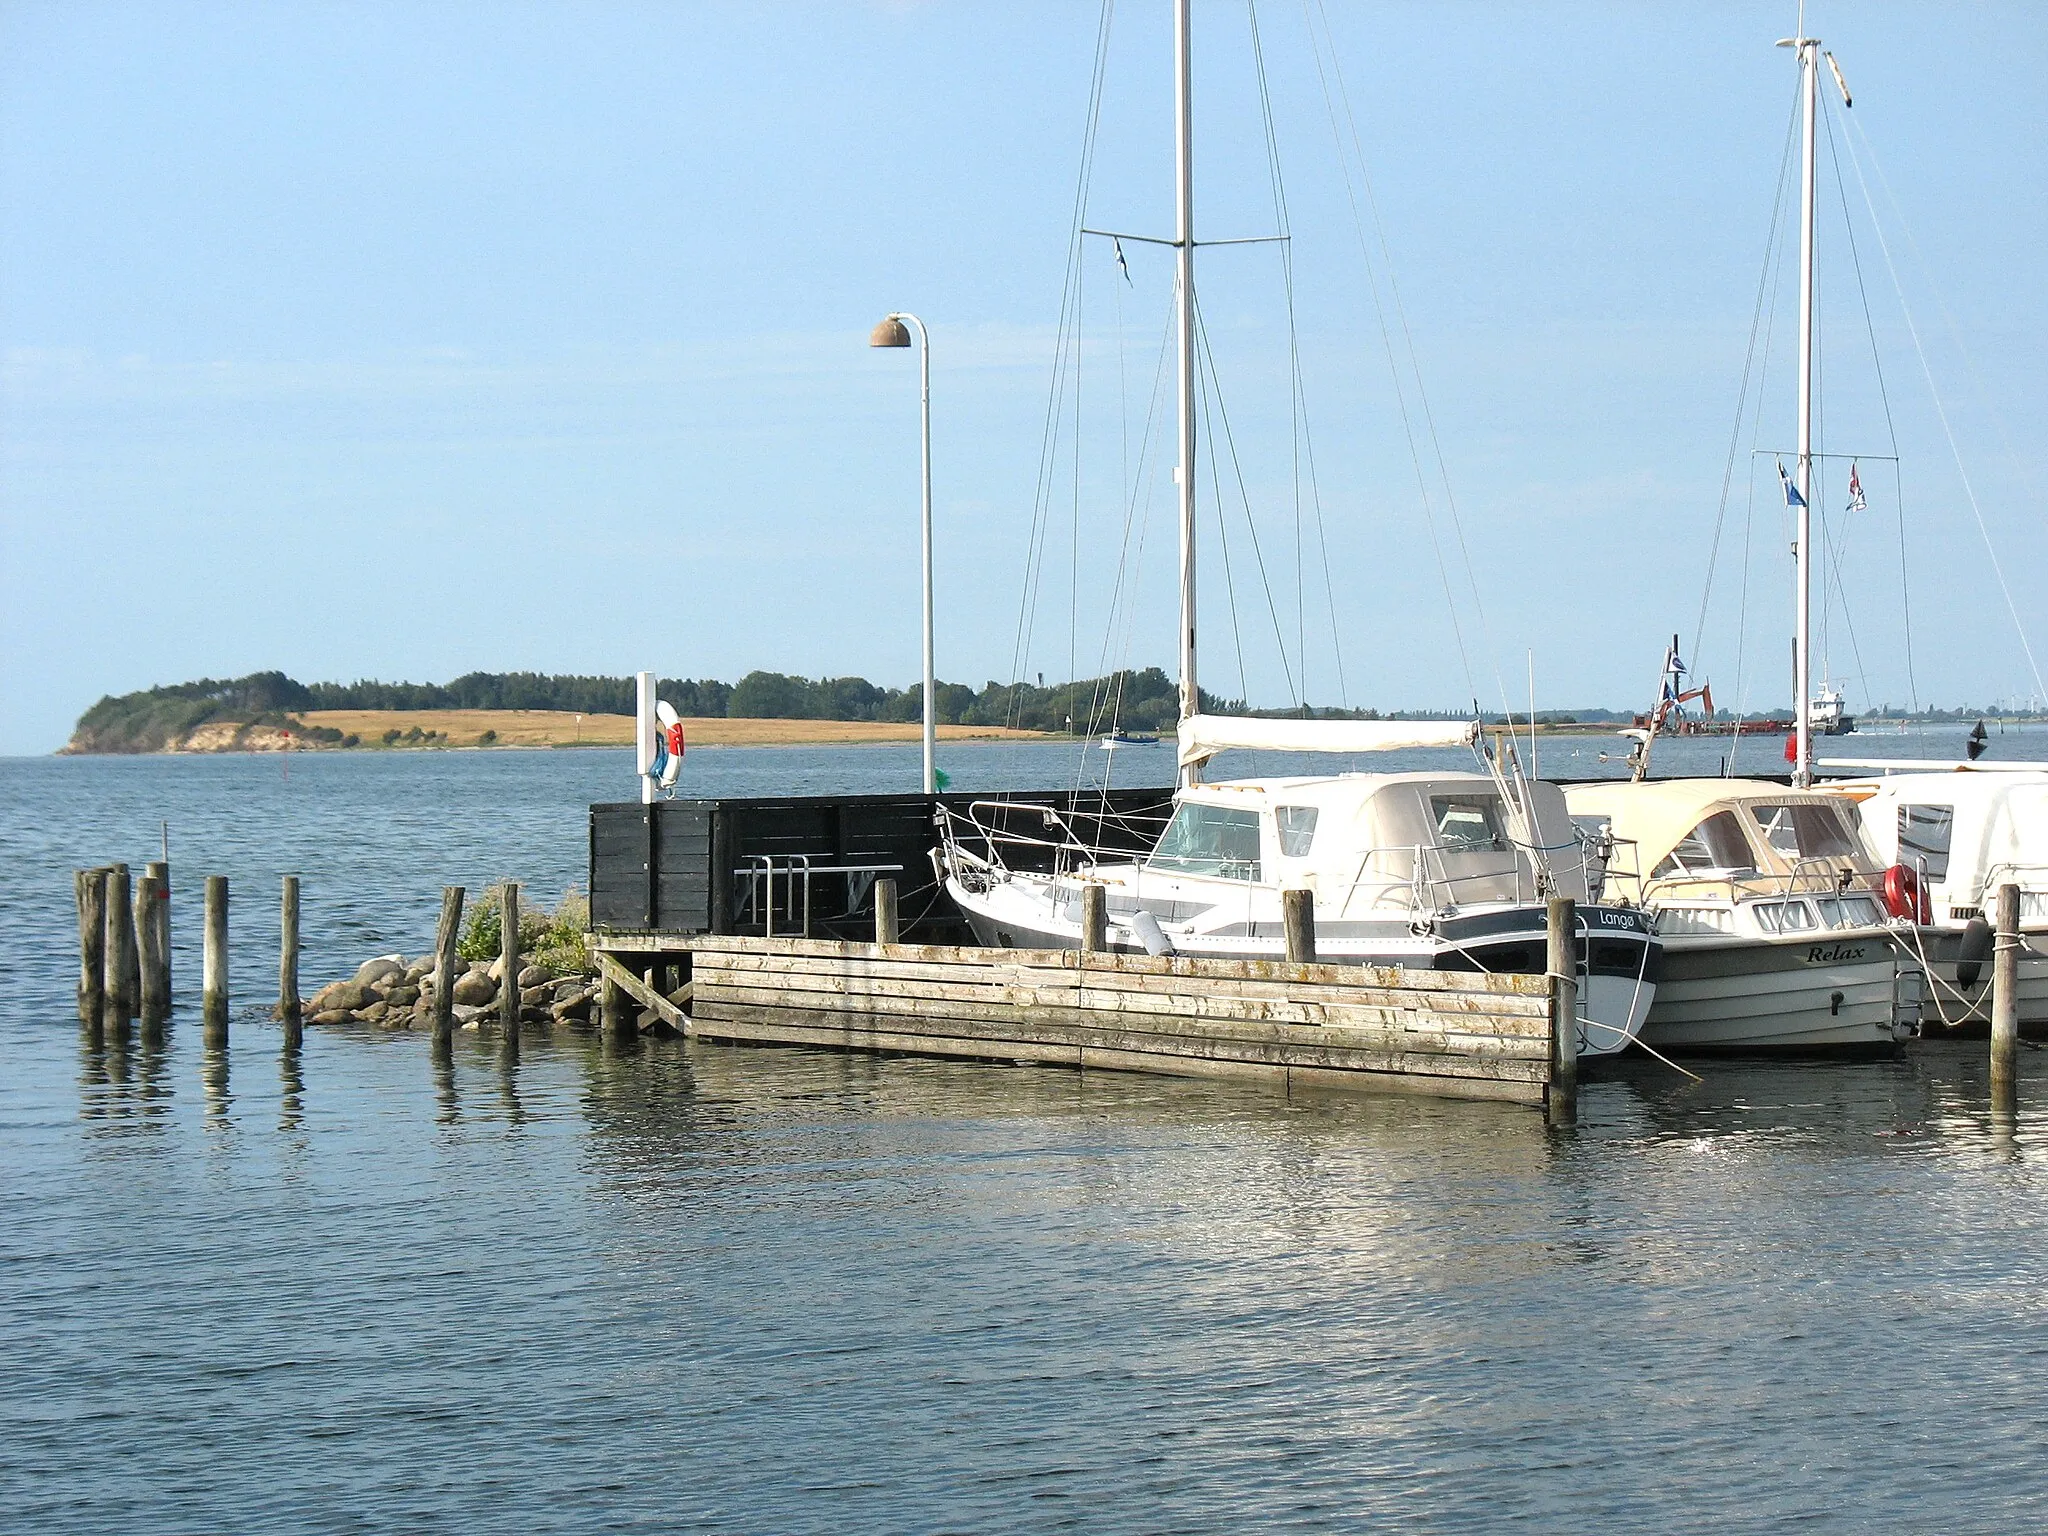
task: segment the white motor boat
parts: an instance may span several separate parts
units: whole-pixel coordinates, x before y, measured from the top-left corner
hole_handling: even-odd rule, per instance
[[[1645,1044],[1663,1051],[1887,1053],[1917,1019],[1919,969],[1905,958],[1911,925],[1893,917],[1886,904],[1887,877],[1844,801],[1828,794],[1759,781],[1689,779],[1572,785],[1564,793],[1580,833],[1612,848],[1593,880],[1596,895],[1649,908],[1665,949],[1657,993],[1642,1034]]]
[[[2022,943],[2018,971],[2018,1007],[2021,1024],[2048,1025],[2048,768],[2002,765],[1958,766],[1950,771],[1900,773],[1826,786],[1856,804],[1864,831],[1880,859],[1910,871],[1921,895],[1915,940],[1930,975],[1924,1023],[1943,1027],[1988,1024],[1995,900],[2000,885],[2018,885]]]
[[[1656,995],[1661,948],[1647,914],[1633,907],[1590,903],[1583,854],[1559,788],[1476,773],[1434,772],[1262,778],[1188,784],[1175,793],[1173,813],[1153,850],[1141,857],[1105,855],[1068,836],[1048,811],[1049,838],[1028,838],[1001,830],[1017,803],[986,802],[945,821],[939,858],[949,894],[985,945],[1077,949],[1082,941],[1083,889],[1103,887],[1111,950],[1283,960],[1283,892],[1299,888],[1314,893],[1317,956],[1321,962],[1543,975],[1547,960],[1547,896],[1564,895],[1579,901],[1580,1053],[1613,1055],[1635,1040]],[[1283,737],[1299,750],[1356,750],[1370,737],[1380,746],[1448,745],[1477,736],[1468,723],[1230,720],[1196,717],[1182,729],[1183,761],[1237,732],[1269,745]],[[1005,853],[1026,842],[1041,862],[1050,844],[1051,871],[1013,869]]]

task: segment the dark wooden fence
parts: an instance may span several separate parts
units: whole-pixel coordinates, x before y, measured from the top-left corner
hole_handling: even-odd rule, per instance
[[[897,881],[904,943],[971,943],[969,930],[937,878],[930,853],[938,844],[937,807],[942,804],[960,816],[974,803],[1000,799],[1002,808],[977,812],[984,824],[1051,843],[1064,834],[1045,822],[1047,808],[1083,843],[1115,851],[1137,853],[1151,848],[1172,806],[1170,789],[1056,790],[992,796],[957,793],[763,799],[689,800],[591,805],[589,828],[589,881],[592,929],[602,932],[706,933],[724,935],[807,932],[818,938],[871,938],[874,931],[872,882],[878,872]],[[1054,856],[1051,847],[1005,846],[1003,856],[1012,869],[1046,869]],[[812,866],[806,911],[802,865]]]

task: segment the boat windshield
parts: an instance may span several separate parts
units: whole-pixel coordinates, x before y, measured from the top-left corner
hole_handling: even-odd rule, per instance
[[[1810,859],[1853,856],[1857,845],[1841,818],[1840,809],[1832,804],[1803,803],[1786,805],[1752,804],[1749,812],[1772,847],[1790,863]]]
[[[1709,873],[1741,875],[1753,872],[1754,861],[1749,843],[1734,813],[1722,810],[1704,819],[1662,860],[1653,872],[1653,878]]]
[[[1147,862],[1148,868],[1250,881],[1261,879],[1259,814],[1255,811],[1239,810],[1198,803],[1183,803],[1176,811]]]

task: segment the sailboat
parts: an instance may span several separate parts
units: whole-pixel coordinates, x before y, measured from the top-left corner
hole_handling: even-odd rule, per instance
[[[1561,792],[1487,756],[1488,772],[1343,774],[1203,782],[1204,765],[1225,749],[1354,754],[1423,747],[1476,747],[1481,739],[1477,721],[1325,721],[1204,715],[1197,683],[1195,305],[1189,0],[1175,0],[1175,231],[1175,323],[1178,392],[1177,479],[1179,523],[1179,784],[1170,818],[1151,853],[1139,858],[1090,849],[1046,812],[1053,854],[1051,870],[1010,868],[998,806],[940,813],[941,845],[935,853],[948,892],[983,943],[1000,947],[1079,948],[1085,887],[1102,887],[1112,951],[1284,959],[1283,894],[1298,889],[1314,893],[1318,955],[1327,962],[1541,974],[1546,965],[1547,897],[1562,894],[1581,902],[1579,1050],[1586,1055],[1612,1054],[1632,1044],[1654,998],[1660,947],[1649,917],[1637,907],[1591,904],[1584,857],[1552,860],[1552,850],[1581,850]]]
[[[1787,505],[1797,514],[1794,655],[1795,722],[1788,748],[1792,786],[1739,779],[1646,780],[1654,730],[1639,742],[1630,782],[1572,785],[1566,799],[1580,830],[1611,849],[1597,886],[1605,893],[1652,909],[1665,947],[1665,969],[1641,1038],[1655,1049],[1766,1052],[1889,1053],[1916,1021],[1921,974],[1901,946],[1920,901],[1913,870],[1883,868],[1847,803],[1813,788],[1813,737],[1829,728],[1828,717],[1816,718],[1810,647],[1816,124],[1821,43],[1803,35],[1779,43],[1794,49],[1802,72],[1803,129],[1797,450],[1796,474],[1781,473]]]

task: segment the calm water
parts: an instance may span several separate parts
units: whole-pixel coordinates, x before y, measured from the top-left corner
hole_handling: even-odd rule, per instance
[[[2017,1125],[1988,1114],[1980,1044],[1920,1048],[1898,1065],[1716,1068],[1696,1087],[1650,1064],[1586,1088],[1579,1132],[1552,1136],[1528,1110],[1339,1097],[1300,1099],[1174,1080],[653,1043],[612,1050],[582,1035],[529,1040],[516,1067],[471,1038],[438,1063],[421,1037],[313,1031],[295,1060],[253,1004],[273,992],[276,875],[305,878],[309,983],[430,938],[439,885],[520,876],[543,899],[581,878],[584,804],[631,790],[623,753],[392,754],[260,760],[0,761],[0,1351],[0,1529],[28,1531],[867,1531],[1360,1529],[2029,1530],[2047,1523],[2048,1070],[2028,1051]],[[72,866],[148,856],[171,821],[180,996],[196,1002],[196,876],[232,878],[238,1014],[229,1052],[206,1054],[186,1006],[160,1054],[117,1039],[91,1049],[73,1020]],[[706,794],[896,788],[915,780],[915,748],[694,752],[690,770]],[[956,748],[945,761],[960,788],[1062,782],[1069,751]],[[1947,739],[1904,739],[1908,756],[1954,750]]]

